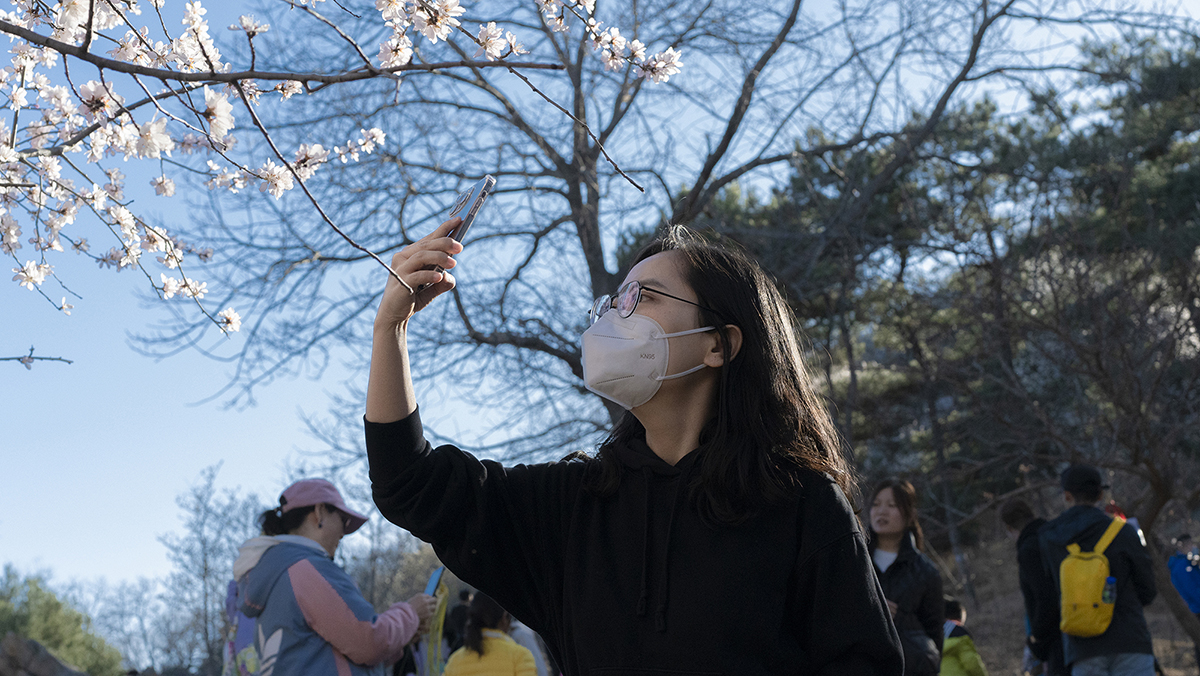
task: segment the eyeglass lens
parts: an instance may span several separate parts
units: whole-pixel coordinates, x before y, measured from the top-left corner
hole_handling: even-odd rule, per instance
[[[630,282],[617,290],[617,297],[615,305],[620,317],[627,318],[634,312],[638,303],[641,289],[640,285],[636,282]]]
[[[590,319],[593,324],[610,309],[616,308],[619,317],[627,318],[633,313],[640,299],[641,288],[639,283],[635,281],[626,284],[619,288],[615,294],[608,294],[598,297],[589,312]]]

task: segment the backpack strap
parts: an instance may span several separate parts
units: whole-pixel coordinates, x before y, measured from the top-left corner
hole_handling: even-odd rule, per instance
[[[1106,550],[1126,522],[1124,518],[1117,516],[1112,521],[1096,545],[1093,550],[1094,553],[1101,554]]]

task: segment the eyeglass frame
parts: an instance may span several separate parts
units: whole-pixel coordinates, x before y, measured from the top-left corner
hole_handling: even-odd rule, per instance
[[[642,298],[642,292],[647,291],[695,306],[711,313],[723,321],[721,314],[711,308],[689,300],[678,297],[661,290],[643,286],[638,280],[632,280],[620,286],[613,294],[604,294],[595,300],[588,312],[589,320],[589,325],[594,324],[605,314],[610,310],[617,310],[619,316],[624,319],[634,314]],[[631,285],[635,285],[638,290],[636,298],[628,312],[624,315],[615,305],[615,300],[622,295],[622,290],[627,288]]]

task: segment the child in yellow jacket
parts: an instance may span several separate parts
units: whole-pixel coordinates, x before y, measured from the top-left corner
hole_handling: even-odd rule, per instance
[[[987,676],[987,671],[980,657],[970,634],[965,627],[966,615],[965,608],[955,599],[946,596],[945,609],[944,640],[940,676]]]
[[[469,607],[463,646],[450,655],[444,669],[443,676],[537,676],[535,661],[530,650],[516,643],[506,632],[510,625],[511,619],[507,612],[494,600],[480,592],[476,592]]]

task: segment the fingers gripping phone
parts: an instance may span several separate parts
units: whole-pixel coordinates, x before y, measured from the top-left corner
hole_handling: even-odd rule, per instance
[[[486,200],[494,188],[496,181],[491,175],[486,175],[469,189],[459,194],[455,202],[447,216],[447,220],[457,217],[461,217],[463,222],[449,235],[457,241],[462,242]],[[439,272],[445,271],[440,265],[433,268]],[[418,292],[430,285],[426,284],[418,288]]]

